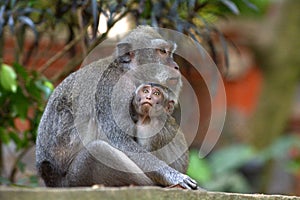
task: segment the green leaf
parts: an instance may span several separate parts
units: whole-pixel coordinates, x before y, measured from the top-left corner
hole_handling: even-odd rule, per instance
[[[221,0],[222,3],[233,13],[237,15],[241,12],[239,10],[235,3],[230,0]]]
[[[4,16],[4,14],[6,6],[4,5],[3,4],[0,8],[0,37],[2,34],[5,23]]]
[[[296,161],[291,161],[289,162],[287,167],[288,171],[288,172],[296,174],[298,174],[298,173],[300,169],[300,161],[298,160],[294,160]]]
[[[12,112],[14,117],[16,117],[18,116],[23,119],[27,118],[28,109],[30,105],[29,99],[25,97],[21,90],[18,90],[16,94],[15,95],[11,97],[12,103]]]
[[[54,88],[53,84],[49,81],[45,81],[44,84],[44,85],[50,89],[52,92],[54,89]]]
[[[18,75],[19,76],[23,78],[26,82],[28,81],[29,77],[28,73],[23,66],[17,63],[14,63],[13,66],[15,70]]]
[[[193,178],[199,183],[204,183],[210,181],[212,176],[212,172],[209,165],[205,159],[200,159],[196,150],[192,150],[191,152],[190,150],[190,158],[188,170],[187,169],[187,174]]]
[[[258,11],[258,7],[254,4],[251,2],[247,0],[243,0],[243,1],[249,8],[254,10],[257,11]]]
[[[52,92],[54,88],[53,84],[51,82],[42,80],[37,80],[35,83],[36,86],[41,92],[42,93],[44,94],[46,99],[48,99]]]
[[[9,136],[3,127],[0,127],[0,139],[4,144],[8,144],[10,141],[10,137]]]
[[[30,18],[26,16],[19,16],[19,18],[18,18],[20,22],[28,26],[33,32],[35,36],[35,40],[37,40],[38,36],[38,33],[35,25],[31,18]]]
[[[17,75],[12,67],[8,65],[4,64],[2,64],[0,70],[0,83],[5,90],[10,91],[14,93],[17,91],[17,80],[16,82]]]

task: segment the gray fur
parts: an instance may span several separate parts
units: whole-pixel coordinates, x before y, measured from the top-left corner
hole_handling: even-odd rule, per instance
[[[197,186],[195,181],[171,167],[154,155],[144,149],[133,140],[131,135],[134,125],[132,121],[127,120],[130,100],[136,87],[142,80],[128,72],[135,71],[142,75],[140,66],[149,63],[168,65],[168,63],[159,59],[153,49],[146,49],[151,40],[162,37],[150,27],[138,27],[119,43],[129,43],[130,54],[120,50],[124,55],[118,54],[118,50],[112,56],[95,62],[75,72],[65,79],[55,90],[51,96],[46,107],[39,126],[36,144],[36,165],[39,173],[47,186],[55,187],[88,186],[95,184],[103,184],[107,186],[144,185],[156,185],[167,186],[178,184],[185,188],[195,189]],[[152,81],[167,85],[166,79],[174,77],[174,69],[160,68],[158,64],[155,72],[149,73],[147,80],[150,76]],[[174,90],[179,95],[181,78]],[[120,109],[116,115],[114,108]],[[117,85],[123,81],[122,87]]]

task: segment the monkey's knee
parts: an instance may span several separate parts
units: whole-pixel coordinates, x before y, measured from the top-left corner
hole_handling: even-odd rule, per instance
[[[109,167],[121,171],[132,173],[144,173],[126,154],[119,150],[114,147],[108,143],[104,141],[95,141],[88,144],[86,148],[89,152],[96,160]]]
[[[108,186],[115,186],[138,185],[153,185],[153,183],[137,165],[125,154],[104,141],[94,141],[88,144],[85,149],[78,153],[76,157],[73,161],[71,165],[70,170],[68,174],[69,178],[68,178],[71,186],[101,184]]]

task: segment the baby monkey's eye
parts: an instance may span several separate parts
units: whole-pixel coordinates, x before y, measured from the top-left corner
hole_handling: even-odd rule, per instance
[[[147,89],[143,89],[143,93],[149,93],[149,90]]]
[[[159,96],[161,93],[159,91],[155,91],[153,94],[157,96]]]

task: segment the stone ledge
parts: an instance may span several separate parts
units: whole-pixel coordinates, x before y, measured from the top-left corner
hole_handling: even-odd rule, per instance
[[[131,187],[111,188],[107,188],[103,187],[97,189],[87,188],[31,188],[33,189],[10,187],[0,187],[0,199],[3,200],[80,200],[84,199],[93,200],[122,200],[131,200],[135,199],[142,200],[149,200],[158,199],[167,200],[171,199],[175,200],[179,199],[186,200],[192,199],[211,200],[293,200],[300,200],[300,197],[277,195],[248,194],[223,193],[221,192],[210,192],[196,191],[177,189],[170,189],[155,187]]]

